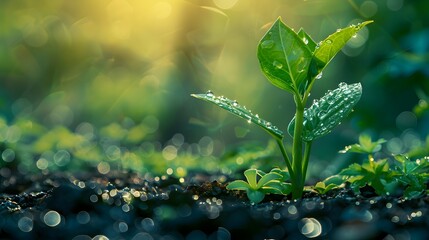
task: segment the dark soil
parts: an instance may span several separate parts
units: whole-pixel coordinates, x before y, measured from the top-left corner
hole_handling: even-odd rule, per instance
[[[381,197],[374,194],[371,188],[364,189],[358,196],[347,188],[331,192],[329,195],[306,194],[302,200],[292,201],[285,197],[274,195],[267,196],[261,204],[251,205],[243,193],[225,190],[225,184],[214,180],[226,178],[222,175],[217,178],[202,174],[194,174],[182,183],[178,179],[171,177],[156,178],[132,173],[115,172],[104,175],[90,173],[31,175],[8,172],[0,175],[0,239],[140,239],[144,240],[157,239],[184,239],[188,240],[213,239],[225,240],[230,239],[380,239],[424,239],[429,236],[428,197],[409,200],[392,197]]]

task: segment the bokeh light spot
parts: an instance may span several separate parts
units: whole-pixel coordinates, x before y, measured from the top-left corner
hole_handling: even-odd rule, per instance
[[[25,232],[29,232],[32,231],[33,227],[33,220],[31,218],[27,217],[22,217],[18,222],[18,227],[21,231]]]
[[[110,167],[109,163],[105,162],[100,162],[97,166],[97,171],[98,169],[99,173],[104,174],[106,174],[110,172]]]
[[[65,150],[59,150],[54,156],[54,161],[57,166],[63,166],[67,165],[70,161],[71,157],[69,152]]]
[[[15,152],[11,149],[8,148],[3,151],[2,156],[3,161],[8,162],[12,162],[15,158]]]
[[[162,152],[162,157],[163,155],[164,159],[168,160],[172,160],[176,158],[177,156],[177,148],[175,146],[169,145],[165,147]]]
[[[61,223],[61,217],[59,213],[55,211],[51,210],[44,215],[43,219],[46,225],[52,227],[54,227]]]
[[[300,223],[301,223],[300,232],[308,238],[314,238],[320,236],[322,232],[322,227],[319,221],[314,218],[303,218]]]

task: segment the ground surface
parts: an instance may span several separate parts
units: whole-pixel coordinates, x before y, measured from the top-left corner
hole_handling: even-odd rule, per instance
[[[212,177],[202,174],[195,174],[183,181],[170,177],[159,177],[119,172],[104,175],[88,173],[59,173],[42,175],[18,174],[11,171],[3,171],[0,180],[0,239],[140,239],[144,240],[157,239],[184,239],[188,240],[211,239],[313,239],[423,239],[429,235],[428,197],[410,200],[374,196],[370,190],[357,196],[347,189],[336,191],[327,196],[308,194],[300,201],[291,201],[286,198],[275,196],[269,196],[259,205],[250,205],[243,194],[227,191],[224,184],[217,182],[222,176]]]

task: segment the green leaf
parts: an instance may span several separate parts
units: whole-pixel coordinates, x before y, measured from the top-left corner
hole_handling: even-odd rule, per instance
[[[313,53],[316,48],[317,45],[315,41],[305,32],[303,28],[302,28],[298,31],[298,35],[306,46],[311,53]]]
[[[279,168],[273,168],[270,172],[278,173],[278,174],[282,175],[282,178],[280,180],[281,182],[285,182],[290,180],[290,175],[288,171],[283,170]]]
[[[245,176],[249,185],[250,185],[250,188],[255,190],[258,189],[257,186],[257,170],[255,169],[249,169],[244,172],[244,174]]]
[[[257,185],[256,189],[258,189],[262,187],[269,182],[274,180],[278,180],[282,178],[282,175],[277,173],[271,172],[262,176]]]
[[[323,182],[319,182],[312,188],[316,191],[321,194],[325,194],[331,190],[335,188],[337,188],[340,186],[337,184],[332,183],[328,185],[327,185]]]
[[[220,97],[215,96],[210,90],[205,94],[190,94],[195,98],[210,102],[226,110],[231,113],[244,119],[248,121],[248,123],[253,123],[257,125],[265,130],[270,134],[277,139],[282,139],[284,135],[282,131],[280,130],[270,122],[260,118],[258,114],[254,114],[244,106],[242,106],[235,101],[229,99],[222,96]]]
[[[365,22],[354,25],[341,29],[339,29],[334,33],[330,35],[324,40],[319,43],[315,50],[313,54],[313,58],[310,65],[310,70],[311,78],[309,79],[314,79],[314,77],[321,73],[326,66],[343,47],[345,46],[349,39],[356,35],[358,31],[359,31],[364,27],[374,21],[365,21]]]
[[[298,93],[299,89],[303,89],[306,84],[308,68],[312,58],[312,54],[300,36],[282,22],[279,17],[277,20],[263,37],[258,46],[258,57],[262,71],[272,84],[284,90],[294,93]]]
[[[236,180],[230,183],[226,186],[226,189],[231,190],[246,190],[250,188],[250,185],[246,182],[242,180]]]
[[[265,184],[262,190],[264,193],[268,193],[281,194],[286,195],[292,192],[292,185],[289,183],[282,182],[278,181],[272,181],[266,184]]]
[[[322,181],[326,185],[334,184],[338,186],[344,183],[344,178],[342,176],[338,175],[334,175],[329,177]]]
[[[333,128],[340,124],[343,119],[346,118],[360,98],[362,93],[362,88],[360,83],[347,85],[346,83],[340,83],[338,88],[332,91],[328,91],[328,93],[319,100],[315,100],[312,106],[304,111],[304,123],[302,137],[304,141],[312,141],[327,134],[333,130]],[[288,129],[289,134],[293,136],[295,121],[294,117],[289,124]]]
[[[246,193],[247,193],[247,196],[252,203],[256,204],[260,202],[264,199],[265,195],[266,194],[261,191],[257,190],[248,189]]]
[[[354,176],[361,175],[363,172],[363,170],[360,164],[355,163],[348,166],[348,167],[342,170],[339,174],[339,175],[346,176]]]
[[[376,140],[378,141],[372,142],[370,135],[363,134],[359,136],[359,144],[357,144],[346,146],[344,150],[338,151],[341,153],[353,152],[357,153],[361,153],[370,154],[375,153],[381,150],[382,147],[381,144],[386,142],[386,140],[382,139]]]

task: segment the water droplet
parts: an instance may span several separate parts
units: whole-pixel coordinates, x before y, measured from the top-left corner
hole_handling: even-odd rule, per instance
[[[327,39],[325,42],[328,44],[332,44],[334,42],[330,39]]]
[[[314,78],[319,79],[321,79],[323,75],[323,72],[321,72]]]
[[[257,118],[259,118],[259,115],[257,114],[254,116]]]
[[[326,113],[327,112],[321,111],[317,113],[317,117],[323,120],[323,118]]]
[[[313,105],[317,107],[319,104],[318,100],[316,99],[313,100]]]
[[[266,127],[271,128],[272,126],[271,122],[267,122],[265,123]]]
[[[214,93],[210,90],[209,89],[206,93],[206,96],[210,98],[212,98],[214,95]]]
[[[336,32],[340,32],[341,30],[342,29],[337,29]]]
[[[232,104],[235,108],[236,107],[238,106],[238,103],[235,99]]]
[[[274,61],[273,64],[274,67],[278,69],[281,69],[283,66],[283,64],[277,61]]]
[[[352,37],[352,38],[356,38],[357,37],[357,33],[355,33]]]
[[[274,41],[272,40],[266,40],[261,43],[261,47],[267,49],[272,48],[274,45]]]
[[[250,117],[247,121],[250,125],[251,122],[251,119]]]
[[[344,82],[341,82],[338,86],[342,89],[346,88],[347,86],[348,85]]]
[[[309,41],[308,40],[305,36],[302,40],[304,43],[305,44],[307,45]]]

